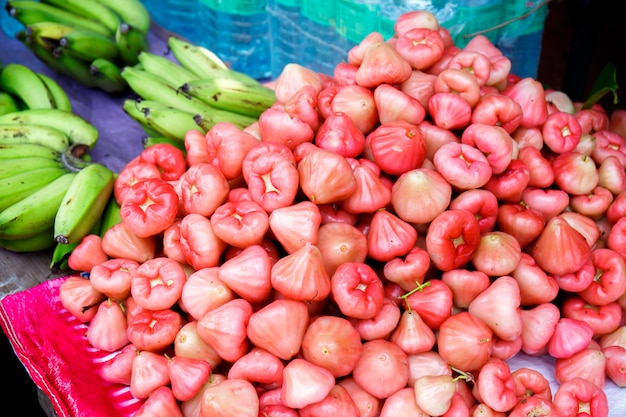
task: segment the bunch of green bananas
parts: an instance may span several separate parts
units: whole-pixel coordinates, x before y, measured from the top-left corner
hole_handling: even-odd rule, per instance
[[[206,133],[216,122],[230,122],[242,128],[246,127],[257,121],[261,113],[276,102],[275,92],[248,75],[229,68],[218,56],[205,47],[193,44],[178,37],[172,36],[167,39],[173,58],[144,51],[138,54],[138,64],[124,67],[121,75],[139,99],[126,99],[123,104],[124,111],[142,126],[147,135],[144,145],[167,142],[184,149],[184,135],[190,130],[199,130]]]
[[[100,89],[109,93],[117,93],[127,91],[128,87],[121,75],[121,69],[126,65],[136,65],[139,52],[149,49],[147,34],[150,27],[150,14],[139,0],[11,0],[6,3],[6,12],[23,25],[24,29],[17,32],[16,37],[39,59],[56,72],[69,77],[86,86]]]
[[[53,79],[48,79],[46,84],[35,82],[46,78],[20,64],[10,63],[0,69],[0,168],[0,247],[17,252],[31,252],[44,250],[59,244],[71,244],[79,241],[97,225],[113,194],[114,173],[104,165],[90,161],[89,152],[96,144],[99,132],[92,124],[72,111],[69,98]]]

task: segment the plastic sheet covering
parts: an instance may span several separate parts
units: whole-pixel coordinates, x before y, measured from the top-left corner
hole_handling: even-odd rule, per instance
[[[92,348],[86,338],[87,325],[81,322],[62,306],[59,295],[59,286],[67,278],[63,277],[48,281],[30,289],[6,296],[0,301],[0,323],[16,354],[37,386],[48,396],[58,417],[131,417],[143,403],[132,396],[128,386],[108,383],[100,377],[100,370],[104,362],[115,356],[118,352],[109,353]]]

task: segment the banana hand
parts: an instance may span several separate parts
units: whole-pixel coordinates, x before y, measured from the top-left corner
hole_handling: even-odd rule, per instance
[[[120,53],[118,47],[113,38],[105,36],[89,30],[79,30],[77,29],[59,38],[58,42],[59,46],[57,53],[68,53],[76,57],[85,61],[92,61],[97,58],[103,58],[115,62],[119,59]]]
[[[178,91],[177,87],[168,83],[162,78],[146,71],[129,66],[126,66],[122,71],[122,75],[130,87],[137,95],[143,99],[167,104],[178,109],[192,113],[196,113],[210,108],[207,104],[196,98],[183,94]]]
[[[52,5],[37,1],[27,0],[11,0],[6,3],[6,9],[10,16],[26,26],[39,22],[43,22],[47,21],[60,23],[72,27],[87,29],[100,33],[107,36],[112,36],[113,32],[99,21],[87,18]]]

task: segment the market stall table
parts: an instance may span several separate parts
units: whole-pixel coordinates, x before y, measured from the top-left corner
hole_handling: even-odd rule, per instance
[[[103,163],[118,173],[126,163],[141,152],[143,132],[140,127],[123,112],[121,104],[127,96],[112,97],[98,90],[88,89],[68,79],[58,76],[34,58],[32,54],[21,43],[3,34],[0,37],[0,59],[3,63],[14,62],[25,64],[37,71],[53,76],[67,92],[71,99],[76,113],[84,117],[95,125],[101,133],[97,146],[91,153],[95,160]],[[51,252],[16,254],[0,249],[0,301],[8,295],[25,294],[28,290],[43,289],[34,293],[40,296],[47,290],[52,291],[63,274],[53,274],[50,269]],[[511,368],[529,367],[541,371],[551,383],[554,393],[558,386],[554,377],[554,359],[547,357],[532,358],[521,354],[510,361]],[[614,417],[626,415],[626,397],[623,391],[608,380],[605,389],[610,401],[610,416]],[[163,35],[153,31],[150,35],[151,51],[160,54],[166,53],[167,47]],[[49,417],[55,417],[57,414],[52,403],[59,398],[50,398],[40,391],[40,402]],[[99,378],[92,374],[91,378]]]

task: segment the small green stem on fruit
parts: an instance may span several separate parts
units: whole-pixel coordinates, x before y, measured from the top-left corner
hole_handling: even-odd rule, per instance
[[[420,284],[417,280],[416,283],[416,287],[410,291],[403,295],[399,296],[399,298],[404,300],[405,301],[409,296],[418,291],[422,291],[425,287],[429,286],[432,284],[428,281]]]
[[[593,281],[597,283],[601,281],[601,279],[605,271],[598,268],[596,268],[596,270]]]
[[[474,378],[472,374],[468,372],[463,371],[457,368],[450,366],[450,369],[454,372],[460,374],[453,378],[454,383],[455,382],[461,379],[465,380],[469,382],[473,382]]]
[[[99,300],[93,303],[82,307],[81,312],[84,313],[92,308],[93,308],[99,305],[104,299],[104,297]]]

